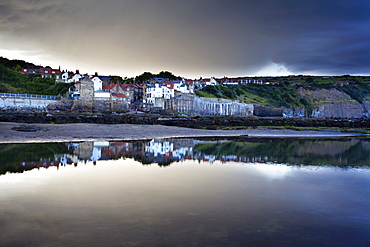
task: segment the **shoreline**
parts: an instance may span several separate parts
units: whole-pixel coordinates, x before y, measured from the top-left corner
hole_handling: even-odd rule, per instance
[[[282,138],[327,138],[348,137],[365,136],[367,135],[356,133],[342,132],[338,130],[304,130],[300,131],[288,129],[254,129],[232,130],[210,130],[160,125],[122,124],[104,124],[82,123],[50,124],[7,122],[0,122],[0,144],[15,143],[34,143],[57,142],[105,141],[116,141],[143,140],[173,138],[190,138],[213,137],[259,137]]]

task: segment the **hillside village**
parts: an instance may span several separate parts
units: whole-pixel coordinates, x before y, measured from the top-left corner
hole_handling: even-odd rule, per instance
[[[185,79],[174,79],[154,77],[146,80],[138,82],[122,83],[117,81],[113,81],[110,76],[99,75],[96,71],[94,75],[82,74],[77,70],[76,72],[66,71],[60,71],[60,69],[44,68],[34,69],[22,68],[20,72],[24,75],[35,74],[39,74],[43,78],[53,78],[58,82],[67,83],[72,84],[67,93],[67,98],[75,100],[84,100],[112,102],[126,104],[133,110],[142,109],[150,109],[165,110],[165,100],[169,100],[178,97],[189,95],[196,98],[195,91],[210,85],[224,85],[247,84],[251,83],[258,84],[263,84],[263,81],[259,79],[245,79],[223,78],[220,82],[213,78],[201,78],[197,80]]]
[[[10,60],[0,56],[0,92],[1,96],[0,109],[27,110],[82,112],[121,113],[142,111],[150,113],[192,115],[223,115],[230,116],[234,115],[247,116],[253,115],[260,116],[330,118],[370,118],[370,77],[345,75],[339,76],[323,76],[295,75],[276,77],[267,77],[209,78],[189,79],[173,75],[170,71],[162,71],[157,74],[146,72],[133,78],[123,78],[118,76],[82,73],[78,70],[72,71],[39,66],[20,60]],[[28,99],[23,99],[22,103],[17,103],[7,93],[17,95],[21,94],[56,95],[60,100],[48,103],[39,101],[32,102]]]

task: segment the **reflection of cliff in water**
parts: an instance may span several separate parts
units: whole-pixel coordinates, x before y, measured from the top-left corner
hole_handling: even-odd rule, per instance
[[[241,161],[246,158],[254,158],[263,162],[270,162],[283,163],[295,165],[330,165],[346,167],[347,166],[370,166],[370,144],[369,139],[358,139],[354,138],[342,139],[285,139],[253,138],[243,141],[239,140],[235,142],[224,142],[208,143],[197,145],[194,149],[209,155],[213,155],[218,159],[222,160],[231,155],[238,157],[235,161]]]
[[[68,145],[65,143],[35,143],[33,144],[0,144],[0,174],[4,174],[7,172],[21,172],[39,167],[60,166],[60,159],[56,156],[61,155],[67,155],[72,153],[72,151],[68,149]]]
[[[330,165],[342,167],[370,166],[370,143],[368,139],[349,138],[345,139],[292,139],[248,138],[214,139],[155,139],[146,141],[104,142],[106,141],[92,142],[69,143],[25,144],[0,144],[0,175],[9,172],[22,172],[26,170],[43,167],[56,167],[68,165],[78,165],[78,163],[95,162],[106,160],[114,160],[131,158],[145,165],[152,164],[157,164],[161,166],[167,166],[174,162],[179,162],[187,159],[210,162],[218,160],[222,162],[263,163],[271,162],[298,165]]]

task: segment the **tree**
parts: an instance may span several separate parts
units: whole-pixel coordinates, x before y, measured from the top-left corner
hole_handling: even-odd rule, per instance
[[[168,71],[161,71],[157,76],[160,78],[165,78],[171,80],[181,79],[181,77],[178,77],[176,76],[172,73]]]
[[[16,65],[14,70],[18,72],[21,71],[22,67],[18,64]]]
[[[147,81],[155,77],[154,76],[152,73],[148,72],[144,72],[144,73],[140,75],[135,77],[135,80],[141,82]]]
[[[111,82],[115,83],[120,82],[118,83],[123,83],[124,81],[122,77],[121,76],[111,75],[109,77]]]

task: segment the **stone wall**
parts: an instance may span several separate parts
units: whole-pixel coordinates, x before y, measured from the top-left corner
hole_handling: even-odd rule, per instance
[[[48,105],[52,103],[59,102],[56,100],[45,99],[39,98],[16,97],[11,97],[1,96],[0,99],[0,110],[38,110],[42,111],[46,110],[47,105]]]
[[[129,111],[129,106],[125,101],[119,100],[94,100],[78,99],[72,100],[64,99],[52,104],[48,105],[48,110],[53,112],[54,111],[62,111],[71,112],[69,111],[78,112],[87,112],[106,113],[110,113],[114,112],[119,113],[124,113]]]
[[[248,116],[253,114],[253,105],[249,104],[241,103],[237,101],[227,100],[223,99],[221,100],[210,98],[201,98],[197,96],[193,95],[181,95],[168,100],[167,100],[165,104],[165,110],[170,113],[186,113],[192,115],[211,115],[209,116],[221,115],[230,116],[235,115]]]

